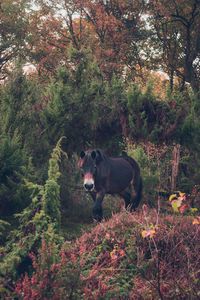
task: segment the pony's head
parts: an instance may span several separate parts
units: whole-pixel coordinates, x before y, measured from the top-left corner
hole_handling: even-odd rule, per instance
[[[78,163],[78,166],[82,169],[83,173],[83,184],[86,191],[93,191],[95,187],[95,179],[97,172],[98,164],[100,163],[101,159],[101,154],[99,150],[87,150],[86,152],[82,151],[80,154],[80,159]]]

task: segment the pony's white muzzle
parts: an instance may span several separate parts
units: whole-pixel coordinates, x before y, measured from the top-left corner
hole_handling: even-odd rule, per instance
[[[88,173],[86,175],[85,173],[84,180],[84,184],[83,184],[86,191],[93,191],[94,189],[94,185],[95,187],[94,183],[94,179],[92,175],[93,174]]]

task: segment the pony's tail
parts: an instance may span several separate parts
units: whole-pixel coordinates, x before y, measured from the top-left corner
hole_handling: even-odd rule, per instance
[[[138,206],[141,200],[142,196],[143,184],[141,176],[140,175],[139,183],[137,187],[138,188],[137,191],[137,195],[135,199],[134,198],[134,202],[133,205],[135,210]]]
[[[136,193],[136,197],[134,199],[134,203],[132,203],[134,211],[138,206],[142,197],[143,184],[142,179],[140,173],[140,169],[138,163],[132,158],[128,156],[126,152],[124,152],[123,151],[122,156],[125,160],[129,162],[132,167],[134,171],[134,188]]]

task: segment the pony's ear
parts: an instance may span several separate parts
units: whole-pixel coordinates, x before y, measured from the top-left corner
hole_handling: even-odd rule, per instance
[[[92,151],[91,154],[92,159],[94,160],[96,157],[96,152],[94,151]]]
[[[85,155],[85,152],[83,151],[81,151],[80,156],[81,159],[83,159]]]
[[[101,153],[99,150],[96,150],[96,162],[97,164],[101,162],[102,158]]]

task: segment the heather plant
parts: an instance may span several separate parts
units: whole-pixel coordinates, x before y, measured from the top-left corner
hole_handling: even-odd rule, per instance
[[[55,240],[52,239],[52,235],[50,239],[43,234],[41,242],[41,247],[38,251],[38,257],[32,251],[29,255],[32,260],[33,267],[36,272],[32,273],[31,283],[26,273],[24,278],[23,287],[18,284],[16,286],[16,290],[19,291],[23,288],[23,292],[21,292],[21,296],[25,299],[48,299],[50,295],[54,299],[59,299],[59,295],[58,290],[54,290],[55,294],[52,296],[52,284],[54,280],[56,280],[54,272],[58,266],[56,264],[58,260],[58,246]]]
[[[46,244],[45,248],[32,258],[34,263],[34,271],[32,277],[27,275],[16,284],[15,294],[23,295],[24,299],[38,299],[68,299],[183,299],[197,299],[200,293],[199,276],[199,243],[200,233],[198,224],[193,225],[190,217],[169,216],[165,217],[145,207],[142,212],[132,214],[126,211],[114,215],[109,221],[99,224],[90,233],[85,233],[72,244],[65,243],[57,257],[57,262],[48,265],[51,246]],[[46,275],[40,277],[41,268]],[[149,230],[152,234],[143,234]]]
[[[23,280],[18,281],[15,288],[15,294],[19,295],[23,295],[23,299],[50,299],[54,300],[65,299],[77,299],[80,280],[80,267],[77,259],[74,254],[65,252],[67,251],[62,248],[59,254],[58,249],[53,240],[48,242],[43,236],[42,241],[42,246],[37,254],[31,253],[30,256],[33,262],[33,266],[34,270],[30,279],[26,273]]]

